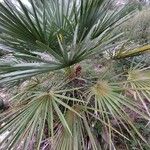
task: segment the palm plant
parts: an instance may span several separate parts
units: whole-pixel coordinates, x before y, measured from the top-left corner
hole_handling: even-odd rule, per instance
[[[71,150],[81,149],[86,150],[91,149],[95,150],[106,149],[115,149],[116,147],[114,138],[116,135],[126,141],[131,138],[140,144],[141,139],[148,145],[146,140],[137,129],[134,125],[133,119],[126,110],[130,110],[149,122],[150,115],[145,98],[150,101],[150,74],[147,67],[139,65],[135,65],[133,61],[129,69],[117,69],[114,60],[109,60],[103,70],[98,73],[93,67],[90,68],[91,63],[90,59],[96,55],[100,55],[100,59],[103,60],[103,53],[112,47],[122,44],[121,38],[124,33],[114,34],[114,30],[136,13],[136,7],[131,4],[119,8],[109,9],[112,0],[81,0],[77,1],[71,0],[43,0],[39,1],[33,0],[29,0],[29,5],[24,4],[21,0],[12,1],[10,0],[5,0],[0,5],[0,38],[0,42],[3,46],[2,51],[9,50],[10,55],[9,59],[2,58],[0,62],[0,84],[8,89],[13,95],[10,100],[10,108],[6,111],[0,114],[0,135],[8,131],[4,139],[3,138],[0,144],[1,149],[38,149]],[[115,59],[120,57],[115,55]],[[89,66],[83,68],[82,66]],[[137,73],[139,75],[133,76]]]

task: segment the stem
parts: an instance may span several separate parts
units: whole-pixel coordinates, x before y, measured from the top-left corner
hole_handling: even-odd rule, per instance
[[[150,45],[146,45],[142,47],[141,47],[126,51],[122,52],[119,52],[115,57],[114,55],[114,59],[123,59],[129,57],[138,56],[136,55],[141,55],[141,54],[146,52],[150,52]]]

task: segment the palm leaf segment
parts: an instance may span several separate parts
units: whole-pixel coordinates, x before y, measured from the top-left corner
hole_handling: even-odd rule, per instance
[[[63,129],[67,134],[72,135],[72,131],[69,125],[68,121],[65,116],[66,112],[68,111],[80,118],[81,117],[80,113],[76,109],[72,107],[74,104],[79,105],[86,102],[67,96],[65,96],[67,92],[73,91],[76,89],[66,89],[66,83],[64,80],[58,83],[52,80],[50,81],[45,78],[33,79],[24,85],[23,84],[19,93],[12,98],[10,104],[13,107],[0,115],[0,132],[1,136],[4,133],[9,132],[5,138],[0,142],[0,147],[4,149],[12,149],[10,148],[16,149],[19,147],[24,149],[28,149],[31,145],[35,147],[32,149],[40,149],[42,142],[43,138],[51,137],[52,142],[54,140],[56,135],[55,132],[57,132],[56,128],[59,128],[60,124]],[[56,78],[50,75],[52,79]],[[7,138],[8,140],[7,144],[5,144]],[[47,131],[44,130],[47,129]]]
[[[128,80],[126,85],[125,86],[129,89],[129,93],[133,95],[134,99],[135,99],[141,103],[146,111],[147,111],[147,113],[150,117],[150,113],[149,110],[148,105],[150,101],[150,71],[145,68],[144,69],[142,68],[137,68],[137,65],[135,68],[131,68],[128,73]]]
[[[29,6],[25,5],[21,0],[17,0],[15,4],[9,0],[5,0],[4,3],[0,3],[0,30],[2,34],[0,34],[0,42],[3,46],[3,50],[8,49],[12,52],[10,53],[17,59],[13,63],[5,62],[4,61],[0,63],[0,69],[1,79],[0,83],[11,81],[33,76],[37,74],[59,69],[67,67],[79,62],[88,57],[96,53],[104,51],[109,44],[122,35],[113,35],[112,32],[115,27],[119,25],[123,22],[130,17],[133,12],[132,6],[126,6],[122,8],[118,8],[110,12],[109,7],[111,0],[89,0],[87,1],[81,0],[77,2],[73,0],[45,0],[43,1],[29,0]],[[40,56],[45,52],[49,59],[46,59]]]
[[[114,83],[110,83],[105,81],[99,81],[99,82],[92,86],[92,87],[89,93],[89,98],[90,96],[92,101],[93,100],[94,100],[93,104],[95,109],[94,114],[93,116],[98,119],[101,118],[102,118],[102,123],[104,124],[107,135],[108,133],[107,140],[108,144],[109,142],[110,148],[113,147],[112,137],[113,133],[115,130],[111,128],[110,127],[114,126],[114,122],[116,122],[118,130],[120,130],[120,133],[122,133],[121,126],[123,126],[135,141],[137,141],[136,140],[133,134],[130,130],[131,129],[133,129],[138,136],[146,142],[144,138],[142,136],[137,130],[134,125],[132,120],[129,115],[126,111],[125,109],[127,109],[131,110],[135,113],[140,115],[144,118],[148,120],[149,117],[147,116],[150,114],[142,114],[141,111],[141,105],[138,104],[133,101],[120,93],[120,91],[122,92],[125,90],[117,85],[119,84]],[[94,99],[92,99],[93,95],[94,97]],[[92,103],[93,102],[89,103],[92,104]],[[128,124],[128,126],[125,125]]]
[[[7,133],[9,134],[0,142],[0,146],[4,149],[17,149],[18,147],[21,149],[28,149],[31,145],[32,149],[44,149],[43,143],[46,144],[45,148],[60,150],[63,149],[67,150],[74,149],[86,149],[90,148],[95,150],[99,150],[103,145],[98,136],[104,133],[97,133],[97,125],[103,127],[105,131],[105,138],[102,136],[110,146],[110,149],[115,146],[113,137],[117,134],[121,136],[124,140],[130,137],[135,141],[139,140],[135,137],[135,133],[139,137],[146,143],[148,143],[138,131],[129,115],[126,111],[127,108],[143,118],[149,121],[149,114],[146,108],[143,109],[140,104],[139,104],[131,98],[123,94],[124,90],[124,84],[125,82],[129,89],[138,90],[139,86],[143,86],[139,76],[138,80],[132,83],[133,78],[132,75],[128,75],[128,80],[122,83],[106,81],[103,76],[99,78],[103,79],[89,84],[82,87],[75,87],[71,89],[68,79],[64,79],[61,71],[57,77],[55,73],[40,75],[31,78],[20,85],[15,96],[11,98],[10,102],[11,108],[0,115],[0,134]],[[143,98],[143,93],[149,97],[149,86],[146,85],[147,89],[143,87],[139,92]],[[126,130],[129,136],[123,135],[122,127]],[[144,79],[149,79],[148,73],[144,73],[145,77]],[[91,87],[90,89],[86,89],[86,86]],[[135,83],[137,89],[133,87]]]

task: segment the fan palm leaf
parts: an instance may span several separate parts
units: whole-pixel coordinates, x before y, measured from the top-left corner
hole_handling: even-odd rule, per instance
[[[69,125],[67,120],[65,117],[65,112],[68,110],[74,113],[80,118],[82,115],[76,111],[73,107],[71,107],[69,103],[75,104],[79,104],[86,103],[82,100],[75,99],[65,95],[66,92],[77,90],[75,89],[64,89],[65,82],[61,83],[57,83],[54,81],[48,81],[44,79],[30,81],[24,85],[23,84],[21,90],[20,88],[20,93],[13,97],[11,99],[10,105],[13,107],[0,115],[1,121],[0,119],[0,124],[4,124],[0,128],[0,134],[5,133],[3,132],[9,131],[8,135],[1,141],[0,146],[4,149],[12,149],[10,148],[17,149],[19,146],[27,150],[33,138],[37,141],[34,144],[35,149],[40,149],[42,139],[43,139],[44,135],[47,136],[49,135],[52,138],[56,129],[57,124],[60,124],[64,129],[67,134],[72,135],[72,132]],[[48,133],[45,133],[45,127],[46,121],[48,126]],[[8,139],[7,145],[5,143],[6,139]],[[63,88],[63,90],[60,89]]]
[[[135,6],[128,4],[111,10],[110,7],[112,0],[81,0],[77,1],[71,0],[29,0],[28,6],[21,0],[4,0],[0,5],[0,45],[4,51],[9,50],[9,57],[0,59],[0,85],[8,86],[17,91],[12,91],[13,95],[10,99],[10,109],[0,114],[0,134],[7,133],[5,137],[0,143],[1,149],[43,149],[68,150],[72,149],[77,150],[83,149],[85,150],[92,149],[96,150],[105,149],[115,149],[114,137],[116,134],[126,140],[132,139],[138,141],[135,135],[147,144],[146,140],[137,129],[134,124],[132,118],[128,112],[128,110],[133,112],[149,122],[150,119],[149,111],[143,98],[149,99],[150,92],[149,91],[149,71],[145,72],[137,67],[131,67],[127,75],[121,73],[111,65],[105,69],[105,73],[96,74],[96,77],[82,73],[82,66],[74,67],[74,65],[96,54],[101,54],[114,44],[115,39],[121,40],[123,33],[115,35],[113,31],[125,21],[134,15],[135,10]],[[130,53],[122,52],[115,57],[119,58],[129,56],[149,49],[149,45],[135,50]],[[127,95],[127,92],[135,92],[134,96]],[[97,126],[101,128],[101,132],[97,133]],[[104,148],[103,141],[110,147]],[[118,77],[124,81],[117,82]],[[137,99],[141,101],[143,105],[136,101]],[[127,131],[125,136],[123,130]],[[113,74],[120,74],[114,77]]]
[[[94,115],[93,115],[90,113],[92,116],[96,118],[106,125],[106,126],[105,130],[108,132],[104,133],[107,135],[107,141],[109,144],[109,149],[110,149],[115,146],[112,139],[113,133],[112,127],[111,129],[110,126],[113,127],[113,122],[116,122],[117,128],[118,126],[120,131],[121,127],[121,125],[125,128],[129,135],[136,141],[136,137],[134,135],[131,131],[131,128],[144,142],[148,143],[147,142],[139,132],[134,125],[134,124],[129,115],[126,111],[126,109],[128,109],[133,112],[144,118],[148,121],[149,121],[149,116],[146,112],[146,111],[143,112],[141,108],[141,106],[125,96],[123,96],[121,92],[122,92],[125,90],[119,86],[118,85],[117,83],[110,83],[106,81],[99,81],[94,85],[92,86],[90,91],[89,93],[90,105],[94,105],[93,108],[95,108]],[[98,119],[101,118],[102,120]],[[120,133],[122,132],[121,130]]]
[[[124,85],[129,89],[129,93],[133,96],[135,100],[140,101],[140,102],[143,106],[146,111],[147,111],[148,115],[150,115],[148,104],[150,101],[150,72],[150,71],[146,69],[148,68],[141,68],[137,66],[136,66],[132,68],[131,68],[128,73],[127,77],[128,77],[127,83]]]
[[[74,109],[80,113],[81,115],[82,113],[82,118],[81,118],[72,112],[70,111],[68,111],[66,115],[66,119],[72,132],[72,135],[68,135],[68,134],[60,124],[56,133],[55,132],[53,143],[50,144],[52,149],[53,148],[58,150],[60,149],[64,149],[68,150],[72,149],[76,150],[77,149],[82,149],[87,150],[85,149],[91,148],[95,150],[101,149],[100,144],[98,141],[97,137],[91,132],[93,132],[89,124],[89,121],[87,121],[87,118],[85,114],[82,109],[82,107],[76,105],[75,107],[74,105]]]
[[[73,0],[46,0],[38,2],[34,0],[29,0],[30,6],[25,5],[21,0],[17,0],[15,4],[9,0],[5,0],[4,3],[0,3],[0,21],[0,29],[2,33],[0,36],[0,43],[4,44],[3,49],[9,47],[12,51],[13,55],[18,59],[16,60],[22,60],[22,63],[12,63],[5,64],[1,63],[0,66],[1,67],[0,74],[8,73],[6,77],[1,77],[2,81],[0,82],[5,82],[18,80],[22,78],[30,77],[40,73],[47,72],[63,68],[68,67],[81,61],[85,59],[94,54],[104,51],[106,46],[110,44],[115,40],[123,34],[113,35],[112,32],[115,27],[118,26],[132,16],[134,12],[133,6],[128,5],[118,9],[109,11],[110,0],[83,1],[83,0],[77,2]],[[47,52],[47,55],[51,57],[51,60],[45,62],[36,52]],[[31,59],[34,60],[34,63],[30,63]],[[25,60],[26,64],[23,64]]]

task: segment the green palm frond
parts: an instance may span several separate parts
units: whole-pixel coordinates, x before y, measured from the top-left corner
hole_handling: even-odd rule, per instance
[[[130,69],[127,76],[128,78],[127,83],[124,85],[129,89],[128,91],[134,98],[135,100],[140,101],[140,102],[143,106],[145,110],[146,110],[148,115],[150,116],[149,107],[148,109],[148,104],[150,101],[150,71],[145,68],[143,69],[136,66],[135,70],[134,68],[132,68]]]
[[[71,105],[77,104],[79,105],[85,103],[83,100],[79,100],[75,98],[72,98],[68,96],[65,96],[66,92],[73,91],[77,89],[64,89],[65,85],[65,82],[58,83],[55,81],[44,80],[47,78],[44,78],[40,80],[31,79],[34,81],[25,82],[20,88],[18,94],[11,99],[10,104],[12,108],[5,112],[0,115],[0,124],[5,124],[0,127],[0,134],[4,133],[9,131],[8,135],[1,141],[0,146],[5,149],[9,149],[13,148],[15,149],[20,146],[26,149],[29,148],[30,143],[34,137],[36,141],[34,144],[35,149],[40,149],[41,142],[44,136],[48,136],[53,137],[56,129],[55,128],[58,123],[62,125],[66,133],[72,136],[72,132],[65,117],[65,114],[68,110],[76,114],[79,118],[83,116],[77,112]],[[46,121],[48,126],[48,132],[46,135],[45,131],[45,125]],[[7,144],[5,144],[6,139],[8,140]]]
[[[58,129],[54,136],[53,144],[51,141],[51,144],[50,142],[51,148],[59,150],[62,149],[68,150],[73,149],[82,149],[86,150],[86,149],[90,148],[94,150],[100,150],[101,148],[100,144],[96,136],[94,136],[93,132],[88,120],[87,119],[86,114],[83,112],[82,107],[76,105],[75,107],[74,105],[74,109],[80,113],[81,115],[82,113],[82,118],[81,118],[72,112],[70,111],[68,111],[66,115],[66,119],[68,123],[72,133],[72,135],[68,135],[68,134],[60,124],[58,127]]]
[[[146,144],[147,142],[135,126],[132,119],[128,113],[128,110],[133,112],[144,119],[149,121],[150,119],[149,114],[147,114],[147,110],[144,110],[139,103],[124,94],[127,90],[124,86],[124,83],[128,84],[129,82],[133,84],[132,78],[130,74],[129,80],[121,83],[114,83],[106,81],[107,76],[101,80],[91,85],[91,81],[81,87],[76,87],[76,83],[72,88],[71,82],[68,78],[64,78],[65,74],[59,73],[51,73],[34,77],[24,82],[19,86],[15,96],[10,99],[10,104],[11,108],[0,115],[0,124],[2,124],[0,130],[1,134],[9,131],[7,136],[1,141],[1,145],[4,149],[22,147],[22,149],[27,149],[31,145],[39,150],[42,144],[46,139],[48,147],[58,150],[62,148],[67,149],[74,149],[78,147],[78,149],[86,149],[89,147],[96,150],[103,149],[102,141],[98,139],[99,135],[108,144],[110,149],[115,147],[113,136],[116,134],[125,140],[129,140],[131,138],[135,141],[137,141],[136,136],[140,137]],[[98,134],[97,133],[96,125],[102,126],[104,131]],[[126,130],[127,135],[124,134],[123,129]],[[87,93],[86,90],[91,86],[91,87]],[[129,86],[128,89],[132,89]]]
[[[38,2],[34,0],[29,0],[30,6],[25,5],[21,0],[17,0],[17,5],[9,0],[5,0],[5,2],[0,4],[0,29],[2,33],[0,35],[0,43],[3,44],[3,49],[7,48],[11,49],[14,56],[18,60],[22,60],[22,63],[9,63],[7,64],[0,62],[1,83],[17,80],[34,76],[38,74],[55,70],[67,67],[77,63],[85,59],[94,54],[100,53],[106,49],[106,47],[119,37],[123,34],[115,35],[113,33],[114,28],[115,28],[132,16],[134,12],[133,6],[128,5],[121,8],[117,8],[116,10],[109,10],[109,5],[111,2],[111,0],[103,0],[87,1],[81,0],[77,2],[73,0],[46,0]],[[43,57],[42,59],[38,52],[42,53],[46,52],[49,58],[46,62]]]
[[[150,120],[149,115],[147,115],[146,111],[142,111],[141,105],[140,105],[131,99],[130,99],[122,94],[122,92],[125,90],[119,86],[118,85],[117,83],[110,83],[106,81],[99,81],[94,85],[92,86],[90,91],[89,94],[90,103],[88,104],[92,105],[91,107],[95,108],[94,115],[90,114],[94,117],[101,121],[106,127],[106,129],[108,133],[108,141],[110,149],[111,149],[112,146],[114,146],[112,138],[113,134],[115,130],[112,129],[113,125],[113,120],[117,126],[117,127],[120,134],[122,133],[121,128],[121,126],[123,126],[131,137],[136,141],[136,137],[134,135],[131,131],[131,128],[144,142],[148,143],[147,142],[139,132],[134,125],[134,124],[128,113],[127,111],[126,113],[126,109],[128,109],[136,114],[143,117],[144,118],[148,121]]]
[[[106,58],[100,59],[104,53],[110,51],[116,54],[115,58],[124,58],[149,50],[149,45],[129,51],[122,50],[118,53],[111,48],[119,44],[122,39],[123,33],[116,34],[114,30],[118,28],[124,22],[133,16],[137,7],[131,4],[126,4],[121,7],[110,9],[110,5],[114,0],[38,0],[28,0],[28,6],[21,0],[4,0],[0,5],[0,47],[7,55],[0,56],[0,85],[10,92],[9,109],[0,114],[0,134],[6,134],[4,138],[0,141],[0,149],[10,149],[14,150],[21,149],[34,149],[38,150],[42,149],[67,150],[98,150],[117,149],[115,141],[115,135],[127,142],[131,139],[135,142],[139,143],[139,141],[146,143],[149,146],[147,141],[134,124],[135,116],[137,116],[145,121],[150,121],[150,114],[148,105],[150,101],[150,74],[149,67],[142,66],[140,62],[134,67],[134,61],[128,71],[130,64],[119,64],[120,60],[115,61],[115,59],[109,60]],[[98,55],[98,59],[94,67],[93,55]],[[85,66],[75,65],[84,60]],[[101,66],[96,68],[97,64]],[[127,143],[126,147],[129,149]],[[92,60],[87,59],[92,58]]]

